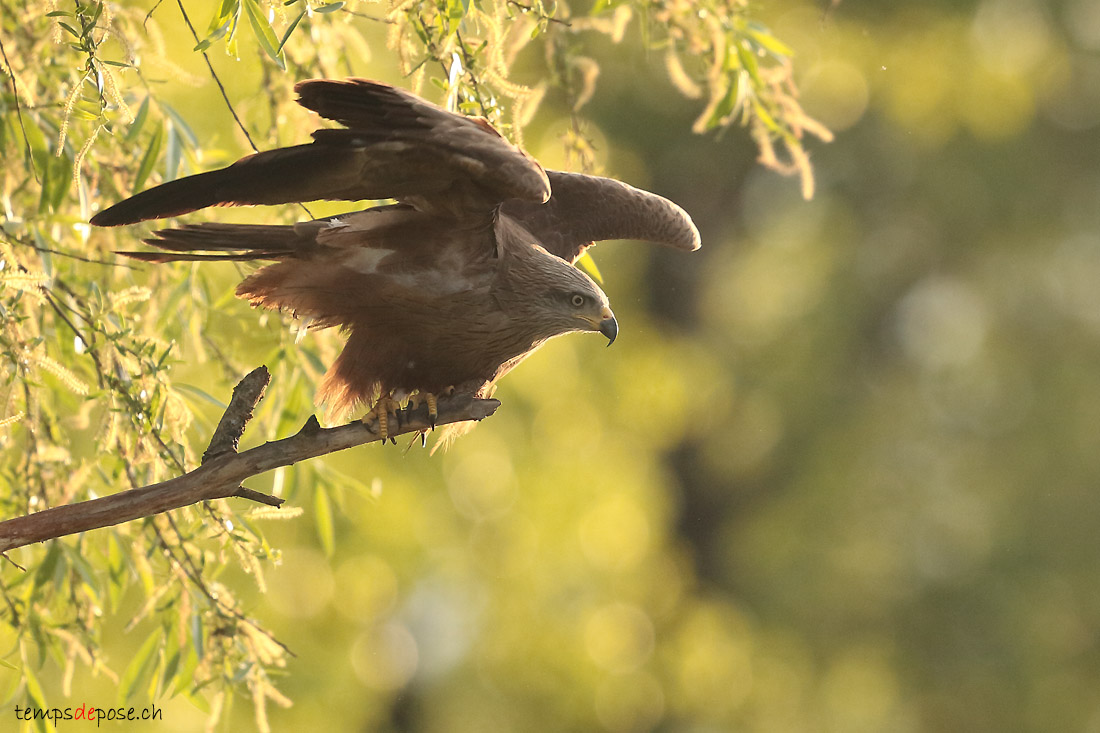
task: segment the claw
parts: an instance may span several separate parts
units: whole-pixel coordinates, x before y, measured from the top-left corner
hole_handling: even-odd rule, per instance
[[[393,415],[399,426],[400,422],[398,415],[399,403],[393,399],[392,394],[386,394],[380,396],[370,411],[363,416],[362,422],[369,423],[371,419],[377,420],[379,433],[383,446],[388,439],[395,445],[395,439],[389,435],[389,415]]]
[[[438,417],[438,399],[433,393],[427,392],[415,392],[409,398],[407,410],[411,411],[419,407],[422,401],[428,406],[428,421],[432,430],[436,429],[436,424]]]
[[[428,419],[430,427],[434,431],[438,417],[437,399],[435,395],[431,393],[427,393],[425,397],[428,407]]]

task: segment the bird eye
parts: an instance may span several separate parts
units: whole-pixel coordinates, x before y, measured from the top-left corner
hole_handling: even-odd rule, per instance
[[[572,295],[571,300],[572,305],[579,308],[585,304],[586,298],[581,294],[577,293]]]

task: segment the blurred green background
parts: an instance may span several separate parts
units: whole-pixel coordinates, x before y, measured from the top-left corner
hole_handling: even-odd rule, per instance
[[[798,183],[755,165],[756,146],[736,127],[718,138],[689,132],[700,105],[684,100],[668,83],[661,58],[630,42],[598,47],[599,85],[586,109],[606,172],[667,196],[693,214],[704,248],[691,256],[631,242],[605,244],[593,251],[623,331],[612,349],[580,336],[555,340],[502,382],[499,413],[443,453],[367,446],[249,484],[290,494],[304,516],[263,526],[282,562],[267,566],[265,595],[244,571],[220,578],[295,654],[277,684],[295,705],[268,711],[273,730],[404,731],[1100,731],[1100,0],[887,3],[849,0],[831,5],[780,0],[754,10],[793,49],[803,108],[837,134],[833,143],[808,142],[818,186],[811,202],[802,200]],[[284,322],[229,297],[240,272],[228,264],[205,268],[202,333],[250,368],[294,341]],[[168,91],[206,146],[242,153],[209,82]],[[178,352],[174,380],[225,397],[233,379],[195,355],[204,340],[194,335]],[[548,165],[558,166],[566,112],[548,100],[527,132],[525,146]],[[233,99],[246,101],[261,71],[213,54]],[[157,730],[195,730],[206,715],[175,698]],[[380,44],[349,73],[400,82]],[[139,644],[118,622],[104,631],[119,663]],[[196,399],[195,443],[209,433],[220,410]],[[110,685],[80,669],[72,698],[95,697]],[[316,520],[319,481],[335,518],[330,542]],[[253,728],[251,706],[238,700],[227,726]],[[181,38],[174,60],[199,77],[203,69]],[[310,412],[308,383],[281,435]],[[242,222],[263,220],[255,209],[223,215]],[[327,360],[339,341],[316,347]]]

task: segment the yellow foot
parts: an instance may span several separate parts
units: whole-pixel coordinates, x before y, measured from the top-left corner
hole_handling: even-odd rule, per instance
[[[395,438],[389,435],[389,418],[391,414],[397,422],[397,410],[401,408],[399,402],[394,399],[392,393],[380,396],[370,411],[363,416],[362,422],[368,423],[373,419],[377,420],[378,426],[378,432],[384,445],[388,439],[391,443],[396,444]]]
[[[423,401],[428,407],[428,418],[431,429],[435,429],[438,416],[438,401],[435,394],[427,392],[416,392],[411,395],[408,402],[408,410],[413,410],[418,408]]]

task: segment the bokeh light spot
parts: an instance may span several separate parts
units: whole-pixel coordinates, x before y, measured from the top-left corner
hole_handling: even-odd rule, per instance
[[[814,116],[835,133],[849,128],[858,122],[866,112],[869,96],[867,81],[855,65],[839,61],[830,61],[816,65],[808,74],[802,85],[804,106],[813,111]]]
[[[905,352],[918,364],[929,369],[937,369],[966,364],[977,356],[985,339],[988,317],[984,304],[969,286],[956,279],[933,275],[920,282],[907,293],[900,305],[897,321],[898,333]]]
[[[398,584],[396,576],[389,564],[381,558],[371,555],[365,555],[346,560],[337,569],[335,574],[336,584],[339,590],[339,596],[334,605],[338,612],[350,620],[361,621],[380,617],[389,612],[394,607],[398,593]]]
[[[621,570],[635,566],[648,549],[650,538],[650,527],[646,515],[636,501],[620,493],[603,499],[581,519],[579,531],[581,543],[585,555],[592,564],[602,569]]]
[[[1046,16],[1041,7],[1032,0],[986,0],[979,7],[972,24],[972,37],[982,60],[990,67],[1006,73],[1019,73],[1029,70],[1039,62],[1047,51],[1050,33]]]
[[[848,651],[829,667],[822,684],[823,703],[829,716],[827,729],[847,731],[851,733],[896,730],[891,724],[898,701],[898,683],[889,664],[878,649],[857,649]]]
[[[753,689],[752,639],[749,629],[734,609],[723,604],[699,605],[690,612],[682,622],[672,649],[675,661],[676,698],[689,714],[699,714],[720,719],[743,705]]]
[[[609,677],[596,689],[595,704],[596,715],[600,722],[607,730],[615,732],[627,732],[651,730],[660,720],[664,711],[664,693],[658,681],[648,674],[637,672],[629,674]]]
[[[282,561],[270,574],[267,580],[269,588],[267,598],[272,607],[286,616],[304,619],[312,618],[323,611],[333,596],[334,586],[333,575],[326,557],[318,550],[306,547],[294,547],[283,550]]]
[[[587,619],[584,630],[585,645],[590,656],[599,667],[610,671],[623,672],[635,669],[645,662],[653,652],[655,641],[655,633],[651,620],[640,608],[624,603],[613,603],[595,610]]]
[[[357,677],[365,686],[378,691],[392,691],[402,688],[415,674],[419,660],[419,651],[414,637],[404,625],[392,622],[371,629],[360,635],[353,643],[349,652],[353,669]]]
[[[473,520],[484,520],[498,517],[509,511],[517,497],[517,481],[507,449],[503,446],[498,450],[481,450],[463,454],[448,475],[447,486],[452,500],[456,508],[463,516]]]

